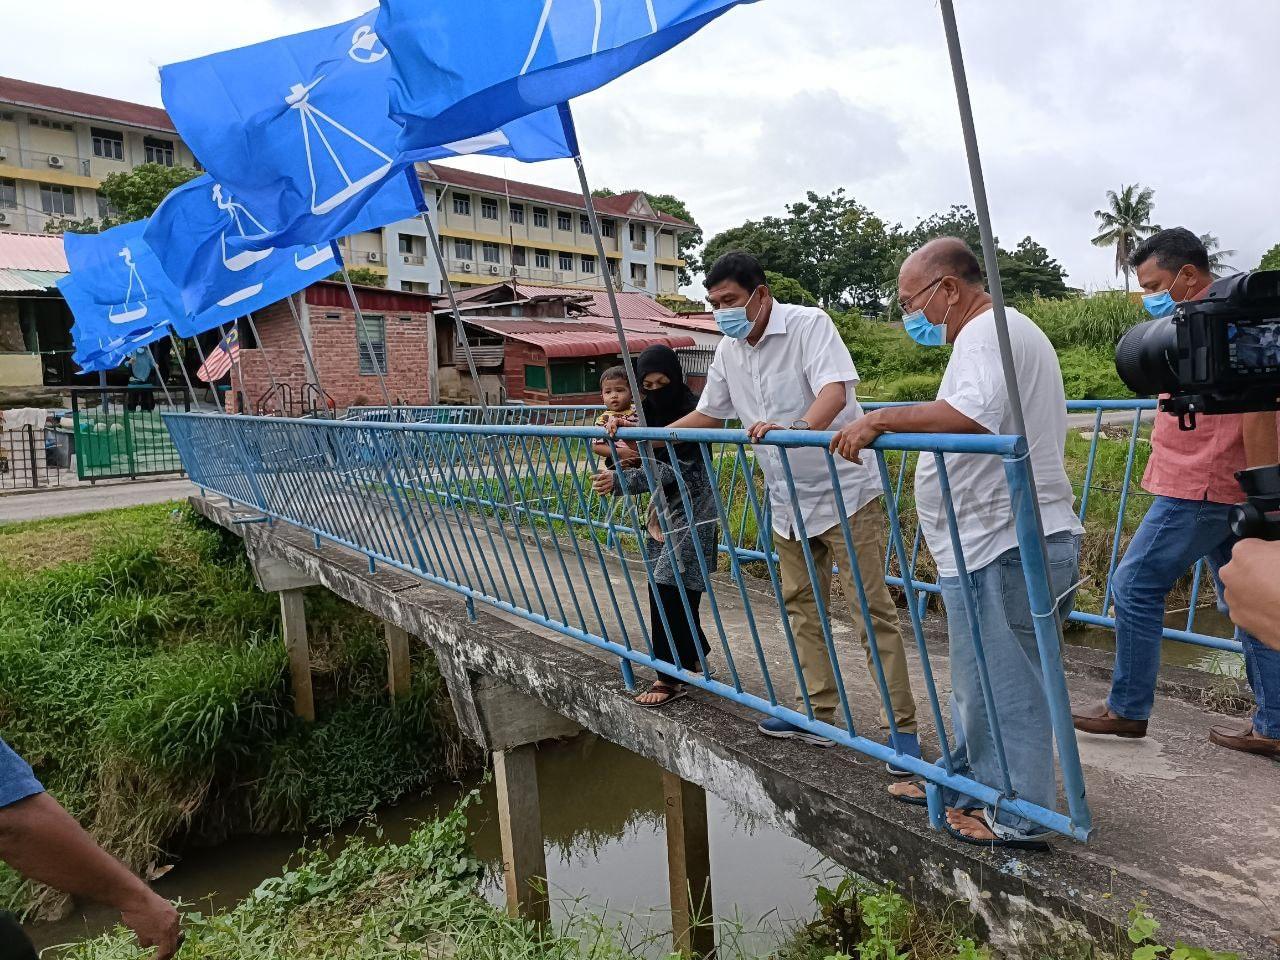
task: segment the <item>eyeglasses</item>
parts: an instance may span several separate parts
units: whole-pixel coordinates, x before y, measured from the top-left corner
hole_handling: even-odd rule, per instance
[[[911,303],[946,279],[946,274],[936,279],[915,293],[907,297],[898,299],[898,305],[903,314],[910,312]]]

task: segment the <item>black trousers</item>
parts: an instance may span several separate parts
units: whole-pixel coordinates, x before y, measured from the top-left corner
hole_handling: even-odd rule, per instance
[[[701,671],[699,649],[705,655],[710,648],[700,622],[700,604],[704,592],[685,588],[693,621],[685,612],[679,588],[673,585],[651,584],[649,588],[652,639],[655,657],[689,671]],[[674,656],[662,618],[664,612],[675,650]]]
[[[37,960],[38,955],[34,947],[13,915],[5,912],[0,912],[0,960]]]

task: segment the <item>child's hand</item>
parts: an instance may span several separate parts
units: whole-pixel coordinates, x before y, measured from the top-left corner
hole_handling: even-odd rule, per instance
[[[614,489],[614,475],[613,471],[607,468],[602,468],[592,477],[592,486],[594,491],[601,496],[610,495]]]
[[[637,448],[624,442],[620,442],[616,444],[617,455],[616,460],[619,466],[629,466],[639,463],[641,458]]]

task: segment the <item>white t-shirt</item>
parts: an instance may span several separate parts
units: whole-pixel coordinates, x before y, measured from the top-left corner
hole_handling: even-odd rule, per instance
[[[848,350],[829,316],[820,309],[774,302],[765,332],[754,347],[744,339],[723,338],[717,347],[697,409],[716,419],[738,418],[745,428],[762,421],[788,427],[804,416],[818,393],[830,383],[845,383],[847,402],[828,429],[837,430],[864,414],[855,394],[859,378]],[[774,533],[791,540],[799,536],[782,460],[784,453],[790,466],[806,534],[812,538],[838,525],[840,517],[824,449],[818,448],[783,448],[763,443],[753,449],[766,480]],[[883,493],[879,472],[870,456],[860,466],[838,457],[834,458],[846,517]]]
[[[1010,308],[1007,312],[1014,361],[1045,534],[1083,531],[1073,509],[1074,495],[1063,461],[1067,426],[1064,388],[1057,354],[1043,331],[1022,314]],[[966,568],[971,574],[994,561],[998,556],[1018,544],[1002,457],[989,454],[944,454]],[[958,334],[937,397],[994,434],[1015,433],[1004,379],[993,310],[989,310],[972,319]],[[915,476],[917,510],[926,541],[942,576],[958,575],[933,453],[920,453]]]

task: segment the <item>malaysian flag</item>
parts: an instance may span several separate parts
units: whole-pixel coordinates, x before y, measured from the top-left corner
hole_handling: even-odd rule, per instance
[[[217,345],[197,371],[197,378],[203,381],[211,383],[224,377],[230,371],[232,364],[239,361],[240,348],[237,330],[233,329]]]

